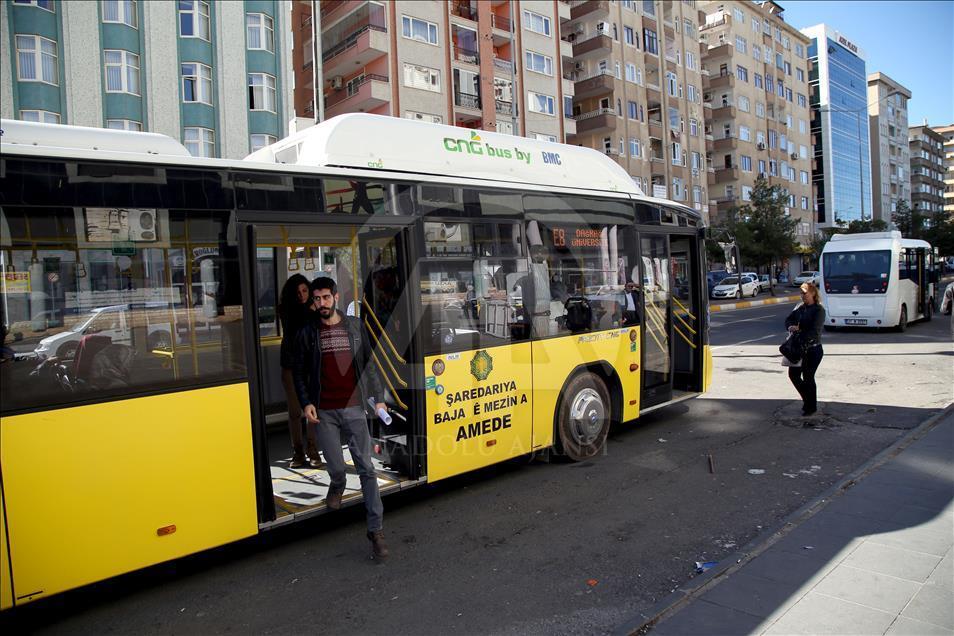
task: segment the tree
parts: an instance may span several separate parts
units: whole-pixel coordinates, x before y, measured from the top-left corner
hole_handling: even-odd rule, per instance
[[[808,246],[808,255],[813,263],[818,263],[824,248],[833,235],[837,234],[846,233],[840,228],[825,228],[818,231],[811,239]]]
[[[935,211],[927,221],[927,227],[923,230],[921,238],[929,242],[934,247],[938,248],[939,254],[943,256],[954,255],[954,219],[947,212],[941,211]]]
[[[847,224],[845,228],[845,233],[849,234],[875,232],[884,232],[888,230],[888,223],[882,219],[871,219],[869,220],[854,220]]]
[[[907,201],[902,199],[898,203],[894,212],[892,212],[891,219],[902,235],[907,238],[921,238],[924,228],[925,218],[917,208],[911,209]]]
[[[733,207],[729,212],[728,229],[735,237],[743,259],[758,266],[765,266],[771,275],[775,263],[794,253],[797,247],[795,236],[797,220],[784,213],[788,203],[789,193],[783,186],[777,185],[770,186],[764,177],[758,177],[752,190],[750,203],[740,207]]]

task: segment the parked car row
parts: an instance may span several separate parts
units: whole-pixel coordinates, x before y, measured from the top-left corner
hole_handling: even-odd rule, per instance
[[[707,273],[707,284],[710,299],[733,298],[739,298],[739,279],[734,275],[730,275],[724,271],[713,271]],[[758,274],[754,272],[741,272],[742,284],[741,296],[753,297],[762,292],[768,291],[771,286],[778,286],[779,282],[775,277],[771,277],[767,274]],[[790,287],[797,287],[806,282],[812,282],[817,286],[822,283],[819,271],[804,271],[790,281]]]

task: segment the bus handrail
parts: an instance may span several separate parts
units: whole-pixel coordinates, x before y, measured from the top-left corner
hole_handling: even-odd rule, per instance
[[[393,384],[390,380],[374,351],[372,351],[371,356],[378,368],[384,380],[391,392],[391,394],[398,406],[407,411],[409,408],[400,398]]]
[[[389,357],[384,356],[384,359],[387,363],[396,381],[400,384],[402,388],[407,388],[408,384],[402,379],[400,375],[391,362]],[[376,345],[380,348],[380,341],[377,336],[370,327],[370,325],[366,319],[364,323],[367,330],[374,340]]]
[[[362,303],[365,307],[377,326],[383,338],[388,345],[397,361],[402,364],[406,364],[406,362],[402,356],[397,352],[396,348],[388,336],[385,330],[376,316],[365,295],[362,298]]]

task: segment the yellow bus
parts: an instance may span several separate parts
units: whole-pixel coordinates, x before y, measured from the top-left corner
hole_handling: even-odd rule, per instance
[[[711,373],[701,215],[690,207],[646,196],[614,161],[594,150],[396,118],[358,114],[341,116],[293,135],[238,161],[193,158],[175,141],[162,135],[5,121],[0,162],[0,255],[3,344],[0,381],[0,606],[8,608],[325,513],[328,476],[321,465],[292,469],[281,377],[278,290],[294,274],[331,276],[338,284],[341,310],[360,318],[374,346],[372,361],[385,381],[391,424],[369,415],[381,492],[386,494],[534,453],[551,452],[576,461],[604,453],[609,426],[706,391]],[[361,504],[361,489],[352,475],[343,505]]]

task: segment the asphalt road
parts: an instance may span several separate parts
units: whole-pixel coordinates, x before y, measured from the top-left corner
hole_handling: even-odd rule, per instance
[[[789,305],[771,305],[713,315],[714,383],[707,396],[652,413],[634,425],[613,429],[604,456],[578,464],[517,461],[385,499],[385,526],[393,554],[385,566],[369,561],[361,510],[350,509],[251,540],[30,605],[6,620],[42,633],[190,633],[587,634],[608,632],[694,576],[694,561],[717,561],[776,526],[785,518],[953,399],[952,345],[946,320],[912,325],[905,334],[855,331],[824,334],[825,357],[818,372],[822,416],[805,429],[797,416],[800,405],[776,354]],[[709,473],[709,453],[716,472]]]

